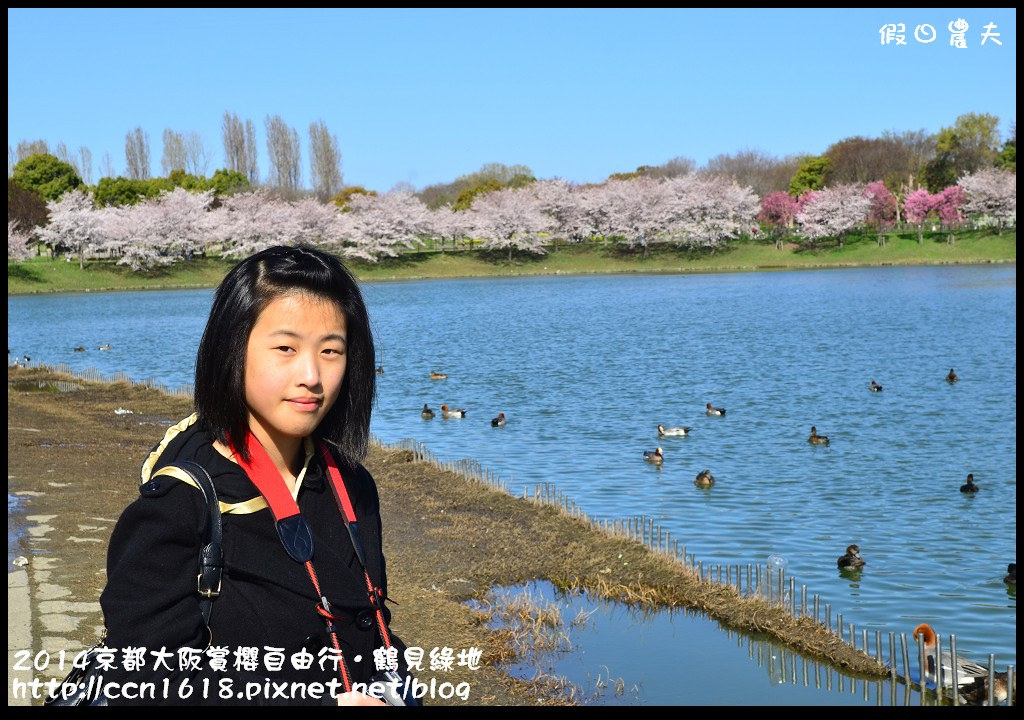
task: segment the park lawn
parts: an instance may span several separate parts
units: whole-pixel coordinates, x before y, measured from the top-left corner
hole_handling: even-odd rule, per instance
[[[564,274],[722,272],[864,266],[993,263],[1016,261],[1016,230],[998,235],[988,231],[965,231],[957,234],[954,244],[948,245],[945,232],[926,233],[920,245],[915,231],[889,235],[884,248],[879,246],[873,234],[849,236],[840,251],[834,238],[822,241],[811,247],[788,243],[779,251],[771,241],[736,241],[721,249],[685,251],[666,245],[652,245],[646,259],[640,249],[605,243],[562,244],[543,255],[518,252],[510,263],[506,251],[459,250],[407,252],[396,258],[385,258],[375,263],[353,260],[346,263],[362,281],[407,279]],[[39,257],[8,265],[8,294],[215,287],[236,261],[213,257],[182,261],[170,267],[138,273],[109,261],[91,261],[81,270],[76,262]]]

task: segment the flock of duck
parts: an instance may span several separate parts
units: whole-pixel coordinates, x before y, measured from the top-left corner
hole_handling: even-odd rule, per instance
[[[960,656],[956,657],[958,690],[966,699],[980,702],[987,698],[988,669]],[[914,629],[914,639],[922,638],[926,655],[926,676],[934,680],[936,661],[935,656],[936,634],[928,624],[922,623]],[[867,564],[860,554],[859,545],[851,544],[837,560],[837,567],[843,571],[856,571]],[[1007,673],[996,673],[993,684],[996,702],[1005,702],[1007,698]],[[687,436],[693,428],[687,426],[669,427],[657,424],[658,437]],[[952,688],[952,662],[948,651],[942,654],[942,681],[947,690]],[[644,461],[660,466],[664,460],[664,452],[661,446],[651,450],[643,450]],[[697,474],[694,483],[698,488],[709,488],[714,485],[715,479],[709,470],[705,469]],[[812,425],[807,442],[813,445],[830,445],[829,437],[819,434],[816,427]],[[975,493],[980,489],[974,483],[973,474],[968,474],[966,483],[959,488],[962,493]],[[707,416],[725,416],[725,408],[715,407],[709,401],[704,408]],[[1016,586],[1016,563],[1009,563],[1005,583]],[[871,392],[881,392],[885,388],[872,378],[868,387]],[[960,380],[952,367],[945,379],[952,385]],[[1016,682],[1014,678],[1013,685],[1014,696],[1016,691]]]
[[[466,417],[466,410],[463,408],[452,408],[445,404],[441,404],[440,409],[442,418],[446,419],[453,418],[460,419]],[[499,412],[497,416],[490,421],[491,427],[504,427],[507,423],[507,418],[503,412]],[[426,420],[430,420],[436,417],[436,412],[430,408],[428,403],[425,403],[420,414],[422,419]],[[435,380],[443,380],[448,378],[447,374],[435,371],[430,371],[430,379]],[[383,369],[378,367],[377,372],[382,373]]]

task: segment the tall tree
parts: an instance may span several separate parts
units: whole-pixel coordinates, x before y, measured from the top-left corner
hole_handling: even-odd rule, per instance
[[[125,140],[126,172],[129,178],[140,180],[147,180],[150,176],[150,154],[148,133],[144,132],[141,127],[137,127],[132,131],[128,133]]]
[[[42,154],[51,154],[48,144],[44,139],[30,141],[19,141],[17,145],[15,164],[33,155]]]
[[[86,185],[92,185],[93,168],[92,167],[92,154],[88,147],[84,146],[80,146],[79,151],[79,162],[78,166],[80,176]]]
[[[342,186],[341,157],[336,136],[329,133],[326,125],[322,119],[309,125],[310,140],[310,173],[312,188],[317,197],[324,202],[337,193]]]
[[[183,135],[170,129],[163,130],[163,152],[161,162],[161,166],[163,171],[163,175],[167,176],[176,170],[185,170],[187,165],[185,140]]]
[[[258,154],[255,139],[255,127],[251,120],[247,120],[243,123],[234,113],[225,112],[222,122],[222,134],[225,156],[225,162],[228,170],[239,172],[246,176],[251,186],[256,186],[259,181],[259,175],[257,161]]]
[[[201,176],[205,176],[209,168],[211,158],[203,143],[202,136],[197,132],[193,131],[186,136],[184,141],[185,157],[185,170],[190,174]]]
[[[269,185],[283,192],[288,196],[293,196],[299,191],[301,175],[299,137],[297,131],[287,125],[280,115],[271,116],[267,115],[266,120],[267,146],[270,165]]]

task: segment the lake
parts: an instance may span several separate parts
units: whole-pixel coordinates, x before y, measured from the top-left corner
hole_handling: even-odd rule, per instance
[[[500,476],[515,494],[550,482],[592,517],[604,520],[644,515],[668,530],[704,565],[764,563],[771,557],[858,630],[907,633],[927,621],[945,638],[956,633],[958,653],[983,663],[992,652],[999,667],[1016,663],[1015,588],[1003,583],[1007,563],[1016,561],[1016,270],[1004,265],[859,269],[741,274],[590,276],[412,281],[364,285],[377,340],[379,384],[372,431],[384,442],[415,438],[442,459],[474,458]],[[9,297],[9,356],[149,378],[171,387],[191,382],[194,357],[212,295],[210,290]],[[858,544],[867,565],[855,576],[840,574],[835,562],[849,544]],[[692,427],[687,437],[658,437],[656,425]],[[718,481],[710,490],[694,487],[694,476],[708,468]],[[642,452],[661,446],[666,459],[660,468],[644,462]],[[467,409],[464,419],[441,419],[439,405]],[[832,442],[818,447],[806,442],[812,424]],[[973,473],[980,493],[960,494],[967,473]],[[418,413],[427,402],[439,415],[425,422]],[[707,403],[727,409],[721,418],[704,414]],[[509,418],[504,428],[490,426],[499,411]],[[944,380],[951,367],[962,379],[953,386]],[[877,394],[867,389],[872,378],[885,388]],[[448,374],[446,380],[430,380],[431,370]]]

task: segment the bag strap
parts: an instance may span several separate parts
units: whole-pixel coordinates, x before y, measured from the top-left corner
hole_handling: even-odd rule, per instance
[[[207,509],[207,513],[202,530],[197,579],[197,591],[204,622],[208,628],[213,602],[220,594],[223,567],[223,537],[221,511],[214,484],[205,468],[196,462],[184,460],[160,468],[153,476],[168,475],[195,487],[202,492]],[[187,477],[182,477],[180,473],[184,473]]]

